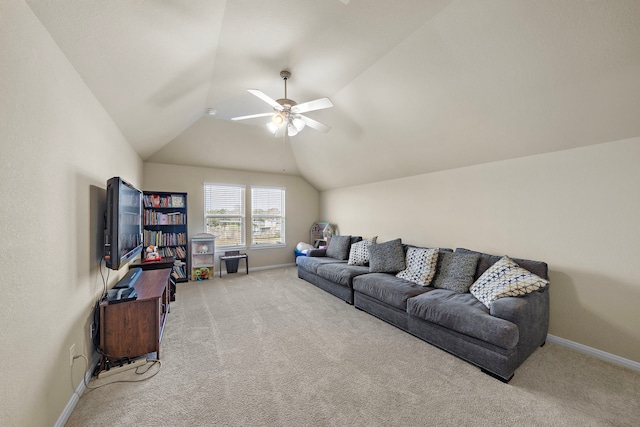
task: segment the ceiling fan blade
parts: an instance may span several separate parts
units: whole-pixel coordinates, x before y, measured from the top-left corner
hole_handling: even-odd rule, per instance
[[[282,107],[278,102],[262,92],[262,91],[255,89],[247,89],[248,92],[259,98],[273,107],[279,110],[279,111],[282,110]]]
[[[270,116],[274,114],[273,112],[268,112],[270,113],[263,113],[250,115],[235,117],[234,117],[230,119],[235,121],[248,119],[262,117]]]
[[[291,110],[296,113],[303,113],[323,109],[334,107],[332,103],[327,97],[322,98],[300,104],[293,106]]]
[[[308,117],[304,116],[301,115],[300,118],[304,121],[306,125],[321,132],[326,133],[330,131],[331,127],[312,119]]]

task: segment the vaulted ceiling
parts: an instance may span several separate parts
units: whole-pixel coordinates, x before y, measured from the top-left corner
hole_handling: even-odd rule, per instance
[[[640,136],[640,3],[636,0],[481,0],[108,0],[26,0],[31,9],[142,158],[154,162],[302,175],[319,190],[331,189]],[[291,70],[287,96],[299,103],[327,96],[335,107],[306,114],[333,128],[326,134],[307,128],[292,138],[276,138],[265,129],[266,117],[237,122],[230,117],[271,111],[269,106],[245,90],[253,87],[276,99],[284,96],[280,70]],[[214,116],[204,114],[207,107],[217,110]]]

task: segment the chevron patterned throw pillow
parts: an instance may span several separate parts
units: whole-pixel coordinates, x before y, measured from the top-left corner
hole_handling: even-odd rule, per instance
[[[516,297],[525,295],[533,292],[548,285],[549,281],[545,280],[521,267],[517,263],[506,256],[504,257],[487,269],[476,281],[470,288],[470,292],[480,301],[490,309],[492,301],[505,297],[512,296]]]

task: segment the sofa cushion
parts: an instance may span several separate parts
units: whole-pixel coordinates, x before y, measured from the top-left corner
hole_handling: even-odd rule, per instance
[[[423,286],[429,286],[435,274],[438,257],[438,248],[422,248],[408,247],[406,254],[406,268],[398,273],[395,276]]]
[[[372,245],[368,247],[370,259],[369,264],[370,272],[392,273],[396,273],[405,269],[405,255],[402,244],[401,239],[399,238],[386,242]]]
[[[432,286],[436,288],[447,289],[459,293],[465,293],[469,292],[469,287],[473,284],[477,265],[480,255],[478,254],[447,252],[439,254],[437,272],[434,280]]]
[[[351,235],[342,235],[340,236],[333,236],[330,241],[326,253],[327,257],[334,258],[340,260],[347,260],[349,256],[349,250],[351,242]]]
[[[473,253],[480,254],[480,258],[476,270],[475,279],[479,278],[490,266],[494,264],[502,258],[502,256],[488,254],[463,248],[456,248],[455,253]],[[535,274],[544,279],[548,280],[548,265],[544,262],[518,258],[510,258],[514,261],[521,267]]]
[[[337,260],[333,258],[325,257],[301,257],[296,257],[296,264],[300,267],[308,271],[313,273],[317,273],[317,270],[320,265],[334,263],[342,263],[346,264],[346,261],[342,260]]]
[[[403,243],[403,250],[405,251],[405,255],[409,248],[425,248],[423,247],[414,245]],[[454,252],[453,249],[449,248],[447,248],[439,247],[438,250],[439,253],[448,252]]]
[[[369,252],[368,247],[376,243],[377,236],[374,237],[369,239],[365,239],[361,241],[351,244],[349,255],[348,264],[353,265],[361,266],[369,264]]]
[[[307,251],[307,256],[312,257],[326,257],[326,248],[315,248]]]
[[[434,289],[436,290],[411,298],[407,303],[407,311],[410,315],[427,321],[457,332],[498,346],[507,349],[512,349],[519,341],[519,331],[517,325],[506,320],[490,315],[488,308],[469,293],[462,294],[443,289]]]
[[[357,276],[370,273],[368,267],[364,266],[355,266],[344,263],[329,263],[318,266],[316,274],[334,283],[351,288],[352,286],[352,279]]]
[[[521,267],[517,263],[505,255],[497,262],[487,269],[470,288],[470,292],[480,301],[490,308],[492,302],[498,299],[509,296],[521,296],[535,291],[546,286],[549,282]]]
[[[353,289],[356,291],[401,310],[405,311],[407,307],[407,300],[412,297],[434,290],[431,288],[422,286],[394,276],[394,275],[383,273],[371,273],[358,276],[353,279]]]

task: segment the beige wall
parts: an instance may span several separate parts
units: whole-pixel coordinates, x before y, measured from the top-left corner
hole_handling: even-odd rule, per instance
[[[2,151],[0,158],[0,232],[2,247],[0,254],[2,305],[0,312],[0,357],[2,363],[0,389],[0,426],[51,426],[58,420],[87,369],[81,358],[69,367],[69,347],[75,343],[76,352],[92,357],[88,328],[93,305],[102,293],[103,285],[99,274],[106,182],[111,176],[120,175],[136,185],[141,185],[142,162],[28,7],[21,0],[2,0],[0,4],[0,140]],[[120,275],[111,273],[111,284]]]
[[[288,264],[294,263],[293,250],[299,241],[309,241],[309,230],[313,222],[319,221],[319,192],[303,179],[299,177],[279,174],[247,172],[234,170],[190,167],[151,163],[145,163],[143,185],[144,190],[179,191],[188,193],[188,226],[189,238],[204,231],[204,182],[246,185],[247,207],[249,207],[250,185],[286,187],[286,247],[280,248],[248,249],[250,268]],[[246,235],[246,241],[250,243],[250,236]],[[247,220],[251,220],[248,212]]]
[[[640,137],[589,147],[492,163],[321,193],[322,219],[338,223],[342,234],[379,235],[379,242],[401,237],[405,243],[456,248],[460,247],[545,261],[549,264],[551,284],[551,334],[640,363],[640,215]]]
[[[636,139],[327,192],[320,194],[303,179],[290,176],[151,164],[144,165],[137,155],[24,2],[20,0],[0,1],[0,198],[0,233],[3,249],[0,253],[3,304],[0,313],[0,359],[2,363],[0,426],[52,426],[60,416],[86,371],[82,358],[69,368],[69,347],[91,358],[88,328],[94,301],[101,295],[103,284],[99,273],[106,180],[117,174],[139,187],[152,190],[185,191],[189,193],[189,235],[203,231],[202,185],[204,181],[287,186],[287,249],[250,251],[252,267],[291,263],[294,244],[308,240],[309,225],[316,220],[329,220],[338,224],[343,234],[379,235],[381,241],[399,236],[409,243],[469,248],[548,261],[551,270],[552,334],[640,362],[640,332],[637,327],[640,302],[640,204],[638,193],[640,140]],[[110,276],[110,287],[124,272],[125,268]]]

